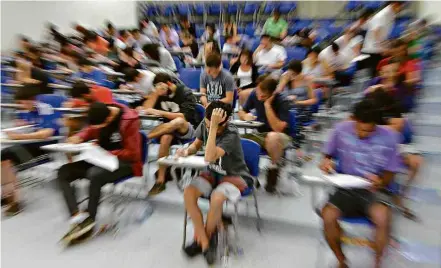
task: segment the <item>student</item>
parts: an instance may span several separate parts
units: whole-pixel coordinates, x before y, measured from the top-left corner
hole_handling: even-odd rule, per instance
[[[25,140],[32,139],[41,140],[42,142],[49,137],[59,135],[59,131],[60,127],[54,119],[52,108],[48,105],[38,101],[39,88],[33,84],[23,84],[25,85],[16,92],[15,99],[23,108],[27,113],[20,113],[20,124],[25,125],[34,125],[29,133],[22,133],[10,131],[4,131],[8,139],[15,140]],[[45,144],[39,143],[30,143],[21,145],[14,145],[1,150],[1,172],[2,194],[2,199],[8,206],[5,212],[6,215],[11,216],[18,214],[22,210],[22,206],[19,202],[17,190],[17,180],[14,167],[28,162],[36,158],[47,154],[39,147]]]
[[[107,54],[109,50],[108,46],[109,44],[105,39],[100,36],[95,32],[91,31],[88,31],[84,39],[84,42],[86,46],[99,54],[103,55],[107,55]]]
[[[250,50],[244,49],[240,54],[235,63],[230,67],[230,72],[237,77],[236,84],[238,88],[239,98],[239,102],[242,106],[244,104],[252,90],[256,87],[256,81],[258,77],[258,70],[257,66],[253,62],[252,53]]]
[[[101,189],[105,184],[114,182],[122,178],[130,176],[142,176],[141,145],[139,130],[140,123],[137,113],[123,105],[117,104],[108,105],[98,102],[91,104],[88,113],[89,127],[68,139],[69,143],[77,144],[91,140],[97,139],[96,145],[100,147],[118,158],[118,168],[114,171],[107,170],[84,161],[80,161],[66,164],[59,169],[57,180],[61,189],[71,217],[70,222],[72,226],[68,233],[61,239],[66,242],[72,242],[89,236],[93,234],[93,230],[96,224],[96,216],[101,194]],[[88,209],[84,212],[79,210],[74,189],[71,185],[72,182],[82,178],[90,179]]]
[[[132,47],[133,43],[134,45],[134,40],[129,31],[125,30],[120,30],[119,33],[119,38],[116,38],[114,42],[114,43],[117,48],[117,49],[122,50],[126,49],[128,47]]]
[[[278,84],[277,80],[266,76],[251,93],[243,108],[238,115],[241,120],[256,120],[265,124],[258,128],[258,134],[247,134],[242,137],[256,141],[265,149],[270,157],[272,162],[267,175],[267,183],[265,188],[267,192],[271,193],[275,192],[279,174],[279,170],[282,164],[282,158],[284,150],[291,142],[291,138],[289,135],[289,111],[291,107],[290,101],[282,95],[278,93],[274,94]],[[255,115],[250,112],[255,109]]]
[[[207,23],[206,26],[205,30],[200,39],[203,44],[209,40],[215,40],[218,44],[219,46],[220,36],[219,30],[217,30],[215,24],[213,23]]]
[[[172,56],[170,52],[166,49],[162,47],[161,47],[157,44],[147,44],[142,47],[142,49],[145,55],[148,59],[153,61],[159,64],[160,67],[164,68],[173,72],[176,72],[177,68]]]
[[[158,40],[159,38],[159,34],[156,25],[151,21],[147,18],[144,19],[140,21],[140,28],[144,34],[152,40]]]
[[[233,36],[227,35],[229,36],[225,36],[225,41],[224,45],[222,49],[222,53],[227,54],[236,54],[236,55],[240,52],[240,48],[237,46]]]
[[[394,24],[395,19],[397,15],[401,10],[405,3],[401,1],[390,1],[388,5],[372,17],[367,24],[368,25],[365,39],[362,50],[363,54],[368,54],[370,57],[365,60],[367,61],[366,65],[369,66],[371,79],[376,75],[376,68],[378,64],[382,58],[382,54],[386,51],[385,42],[388,38]]]
[[[161,41],[165,47],[166,49],[170,49],[178,47],[179,48],[180,47],[179,42],[179,36],[175,29],[170,28],[170,26],[166,24],[164,24],[161,26],[160,37]]]
[[[137,49],[142,49],[143,46],[147,44],[153,43],[153,41],[146,35],[142,33],[141,32],[139,29],[133,29],[132,34],[132,35],[135,40],[135,44],[134,44]]]
[[[275,9],[273,12],[273,16],[269,18],[268,18],[263,27],[263,33],[268,35],[276,39],[277,40],[282,40],[286,37],[288,29],[288,23],[282,18],[280,18],[280,14],[279,10]]]
[[[398,170],[398,157],[396,135],[391,129],[376,125],[377,115],[377,108],[371,100],[365,100],[355,105],[353,117],[355,121],[347,121],[337,124],[323,151],[324,157],[320,165],[321,170],[326,173],[331,173],[337,170],[334,161],[339,161],[338,173],[362,177],[372,182],[372,187],[368,189],[339,189],[331,196],[321,212],[324,224],[325,238],[336,256],[340,267],[348,267],[345,256],[342,251],[340,240],[342,234],[338,221],[342,217],[353,217],[368,216],[376,228],[375,243],[375,267],[380,267],[384,250],[389,244],[389,237],[391,218],[391,209],[383,202],[387,202],[387,198],[380,196],[389,194],[384,190],[392,181],[395,174]]]
[[[195,109],[196,104],[196,100],[191,90],[180,84],[175,84],[170,76],[165,73],[160,73],[155,76],[153,82],[155,90],[149,97],[142,108],[137,108],[148,114],[154,114],[166,118],[165,122],[154,129],[148,134],[148,139],[159,139],[160,143],[159,154],[160,158],[168,155],[173,140],[188,140],[194,138],[194,130],[200,121]],[[156,182],[152,189],[150,190],[149,195],[155,195],[165,190],[166,176],[166,167],[160,165],[157,175]]]
[[[192,23],[190,23],[187,17],[188,16],[181,16],[179,22],[180,27],[182,32],[186,31],[187,32],[194,38],[196,38],[196,34],[195,25]]]
[[[127,47],[124,49],[119,51],[119,60],[118,65],[115,69],[115,71],[122,72],[124,69],[129,68],[141,69],[143,67],[142,66],[139,60],[141,58],[136,51],[134,51],[131,47]]]
[[[236,127],[228,123],[229,118],[232,113],[232,108],[230,104],[214,101],[207,107],[205,119],[199,126],[196,131],[196,139],[187,149],[180,149],[175,153],[179,157],[183,157],[195,154],[205,145],[205,161],[210,163],[208,171],[202,173],[187,186],[184,191],[184,198],[185,208],[193,222],[195,230],[195,241],[184,249],[188,256],[193,257],[203,252],[208,264],[213,264],[216,258],[217,240],[217,228],[221,222],[223,205],[225,201],[237,202],[244,190],[253,186],[253,180],[249,173],[248,169],[245,162],[239,134]],[[204,224],[201,212],[198,206],[198,198],[205,197],[210,199],[210,209],[208,213],[206,224]]]
[[[348,54],[345,50],[347,45],[343,42],[339,43],[345,46],[345,49],[341,49],[337,42],[333,42],[330,47],[323,50],[319,55],[319,59],[324,62],[326,67],[328,68],[327,73],[331,74],[334,78],[339,84],[341,86],[347,86],[351,83],[353,73],[349,72],[351,64],[351,60],[352,60]]]
[[[104,72],[99,69],[95,67],[91,61],[85,58],[81,58],[78,62],[80,72],[73,76],[79,78],[93,81],[95,82],[99,85],[104,85],[105,81],[107,78]]]
[[[208,39],[204,44],[202,48],[200,49],[198,54],[196,58],[186,57],[184,61],[190,65],[204,65],[206,62],[207,57],[211,54],[220,54],[220,48],[219,50],[218,42],[213,39]]]
[[[282,47],[278,45],[274,44],[272,38],[268,35],[261,35],[261,41],[259,47],[255,51],[253,55],[254,61],[257,66],[264,70],[271,71],[277,71],[274,73],[280,74],[280,70],[284,65],[287,57],[286,50]]]
[[[121,88],[124,89],[128,88],[131,89],[138,91],[144,95],[142,96],[147,96],[151,94],[153,91],[153,81],[155,77],[154,73],[148,70],[139,70],[132,68],[128,68],[124,70],[125,78],[127,85],[122,85]]]
[[[315,79],[324,78],[328,75],[327,73],[328,67],[327,67],[325,62],[319,59],[319,55],[321,51],[318,47],[312,49],[308,51],[307,57],[302,63],[302,72],[305,76]]]
[[[353,23],[350,28],[351,31],[353,31],[355,36],[359,35],[363,37],[363,40],[366,36],[368,27],[368,23],[370,19],[371,19],[375,12],[373,9],[367,9],[363,11],[358,20]]]
[[[222,68],[222,63],[220,54],[210,54],[206,60],[205,67],[205,71],[201,73],[200,80],[200,92],[205,94],[200,99],[202,104],[207,108],[208,104],[214,101],[220,101],[225,103],[232,104],[234,96],[235,84],[234,79],[230,72]]]

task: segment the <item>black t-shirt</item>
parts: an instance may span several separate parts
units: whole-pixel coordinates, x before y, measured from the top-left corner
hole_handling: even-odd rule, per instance
[[[118,114],[111,123],[102,129],[101,130],[98,138],[98,142],[99,146],[108,151],[117,150],[118,150],[123,148],[122,141],[122,136],[120,132],[120,127],[121,119],[123,114],[123,110],[121,108]]]
[[[175,93],[165,96],[161,96],[157,99],[154,109],[161,110],[174,113],[183,113],[186,120],[192,124],[193,126],[197,126],[201,120],[196,112],[195,108],[196,104],[196,100],[191,90],[187,88],[183,85],[177,85]]]

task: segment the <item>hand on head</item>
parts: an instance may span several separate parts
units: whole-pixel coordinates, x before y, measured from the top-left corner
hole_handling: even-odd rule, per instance
[[[218,126],[224,122],[225,122],[227,116],[225,111],[224,110],[220,108],[215,108],[213,112],[210,121],[211,121],[211,125],[214,126],[214,125]]]

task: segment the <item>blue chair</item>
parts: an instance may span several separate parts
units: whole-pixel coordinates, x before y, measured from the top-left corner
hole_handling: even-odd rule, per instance
[[[202,70],[203,69],[189,68],[182,68],[179,72],[179,77],[182,82],[188,87],[193,90],[199,92],[200,88],[200,78]]]
[[[197,103],[195,107],[196,112],[201,120],[203,120],[205,117],[205,107],[201,104]]]
[[[205,13],[205,7],[203,3],[201,4],[195,4],[194,8],[195,14],[199,16],[203,16]]]
[[[248,24],[245,28],[245,34],[249,36],[250,37],[254,37],[255,29],[253,25],[252,24]]]
[[[296,9],[297,6],[295,2],[281,2],[279,8],[279,12],[282,14],[288,14]]]
[[[221,14],[222,8],[221,4],[218,3],[214,3],[210,5],[208,10],[208,14],[211,15],[219,15]]]
[[[222,62],[223,68],[229,70],[230,66],[230,63],[228,59],[227,58],[223,58],[225,59],[222,59]]]
[[[402,135],[403,139],[402,142],[404,144],[408,144],[412,143],[413,135],[413,131],[410,123],[408,119],[406,119],[405,122],[404,127],[402,131]]]
[[[275,2],[266,2],[266,3],[263,13],[267,15],[271,14],[275,9],[278,9],[279,5],[279,3]]]
[[[355,10],[361,7],[362,3],[361,1],[348,1],[348,2],[345,7],[345,10],[350,12]]]
[[[301,61],[305,59],[306,57],[307,52],[305,48],[299,47],[288,47],[284,49],[286,49],[287,57],[287,61],[296,60]]]
[[[374,10],[378,9],[382,7],[384,3],[383,1],[365,1],[364,3],[364,7],[368,9],[374,9]]]
[[[227,14],[231,15],[236,14],[237,14],[238,10],[238,5],[235,3],[229,3],[227,7]]]
[[[61,127],[60,122],[59,122],[63,115],[60,111],[54,111],[53,108],[61,108],[63,104],[63,103],[67,101],[67,98],[63,96],[54,94],[42,94],[37,96],[36,100],[41,103],[45,105],[41,107],[38,108],[41,109],[49,109],[47,112],[43,111],[39,111],[44,115],[42,116],[46,116],[57,125]],[[58,129],[54,135],[55,136],[60,134]]]
[[[188,4],[179,4],[177,8],[178,12],[180,16],[187,16],[190,12],[190,8]]]
[[[174,10],[174,6],[172,5],[165,5],[164,7],[163,16],[168,17],[174,16],[175,11]]]
[[[180,59],[179,57],[175,56],[173,56],[173,59],[176,66],[177,71],[179,72],[180,69],[184,68],[184,64],[183,63]]]
[[[243,13],[246,15],[251,15],[255,14],[258,10],[260,5],[255,2],[246,2],[244,8]]]
[[[206,29],[202,27],[200,28],[201,27],[196,27],[196,38],[201,38],[205,30]]]
[[[253,39],[251,42],[252,46],[251,44],[251,51],[255,51],[260,44],[260,39]]]
[[[261,149],[260,145],[253,141],[246,139],[241,139],[241,143],[244,154],[244,159],[249,171],[251,176],[256,180],[259,174],[259,162],[260,160],[259,153]],[[237,202],[233,204],[235,209],[233,217],[233,226],[235,231],[236,237],[236,243],[238,239],[237,225],[238,227],[238,204],[243,201],[245,201],[248,207],[248,197],[252,197],[254,200],[254,204],[257,218],[256,223],[256,227],[259,232],[261,231],[261,219],[259,211],[257,198],[255,188],[254,186],[249,187],[242,192],[242,198]],[[184,224],[183,239],[183,243],[182,248],[185,248],[186,237],[186,233],[188,217],[187,211],[185,209]],[[225,205],[228,206],[229,202],[228,200]]]

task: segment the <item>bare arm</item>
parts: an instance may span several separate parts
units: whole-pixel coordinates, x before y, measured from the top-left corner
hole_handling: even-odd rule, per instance
[[[219,147],[216,146],[216,139],[218,127],[218,125],[214,124],[212,124],[210,128],[210,129],[205,150],[205,161],[210,162],[214,162],[225,154],[225,151]]]
[[[226,93],[226,97],[220,100],[220,101],[228,104],[232,104],[234,95],[234,92],[232,91],[227,91]]]
[[[197,138],[196,138],[194,142],[186,149],[187,151],[187,155],[193,155],[197,153],[202,147],[203,143],[203,141],[202,141]]]
[[[285,62],[283,61],[278,61],[277,63],[269,65],[268,67],[272,69],[281,69],[284,65]]]
[[[208,101],[206,95],[205,95],[207,91],[207,89],[206,88],[202,88],[201,87],[200,92],[204,94],[204,95],[200,97],[200,100],[203,106],[206,107],[208,105]]]
[[[145,102],[144,101],[143,107],[144,109],[153,108],[155,105],[158,98],[158,95],[154,93],[152,93],[152,95],[151,93]]]
[[[7,133],[8,137],[15,140],[22,140],[41,139],[46,139],[50,137],[54,134],[54,130],[50,128],[45,128],[47,129],[42,129],[32,133],[15,133],[11,132]]]
[[[303,101],[299,101],[295,102],[296,105],[305,106],[309,106],[314,105],[317,101],[317,100],[314,93],[312,85],[312,81],[310,79],[308,82],[308,99]]]

